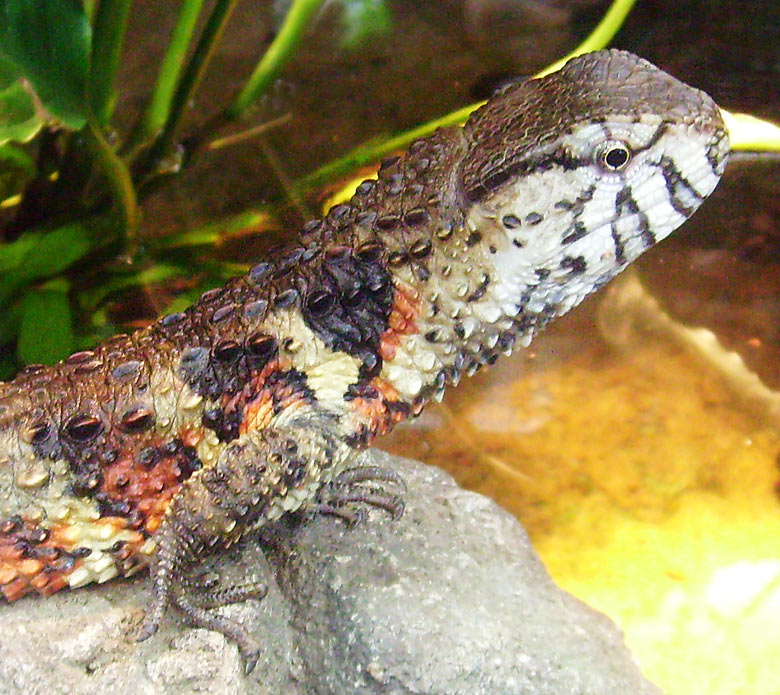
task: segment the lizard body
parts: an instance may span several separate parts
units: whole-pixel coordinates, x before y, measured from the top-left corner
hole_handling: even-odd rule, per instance
[[[252,644],[235,625],[209,612],[193,592],[189,575],[202,557],[237,540],[244,533],[304,506],[349,516],[352,503],[373,503],[400,514],[401,501],[363,483],[394,477],[381,471],[353,469],[354,453],[443,394],[445,387],[532,338],[547,322],[571,309],[688,218],[716,186],[727,160],[728,140],[718,109],[710,98],[633,55],[618,51],[603,51],[573,59],[559,73],[506,86],[460,128],[447,128],[414,143],[405,156],[383,162],[377,179],[363,182],[350,202],[305,225],[299,238],[223,288],[206,292],[194,306],[131,335],[119,336],[51,367],[29,367],[0,389],[0,590],[8,600],[128,575],[151,563],[153,598],[142,637],[152,635],[170,602],[195,622],[236,639],[252,665]]]

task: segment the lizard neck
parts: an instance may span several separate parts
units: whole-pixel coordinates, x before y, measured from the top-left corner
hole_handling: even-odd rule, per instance
[[[704,130],[698,138],[683,127],[679,133],[658,114],[616,116],[610,132],[597,120],[583,123],[557,139],[553,148],[541,145],[529,154],[526,168],[511,173],[495,187],[468,187],[466,173],[474,164],[467,131],[443,131],[411,151],[406,158],[387,164],[376,187],[379,211],[372,238],[386,250],[387,266],[395,288],[395,301],[382,342],[382,376],[408,401],[419,405],[431,396],[440,396],[445,386],[510,352],[515,344],[527,345],[549,321],[568,312],[680,225],[713,190],[723,169],[728,144],[722,130]],[[436,161],[434,196],[415,189],[414,176],[420,162]],[[626,172],[609,169],[629,157]],[[364,238],[353,230],[351,238]]]

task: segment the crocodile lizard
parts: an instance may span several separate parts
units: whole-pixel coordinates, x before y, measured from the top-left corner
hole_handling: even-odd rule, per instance
[[[304,226],[296,240],[273,252],[244,276],[206,293],[187,311],[169,315],[147,328],[74,354],[53,367],[28,366],[11,382],[0,385],[0,591],[10,602],[33,591],[45,596],[151,567],[151,602],[140,638],[152,636],[170,604],[196,624],[218,630],[237,642],[251,669],[257,645],[237,625],[209,609],[212,605],[261,593],[257,586],[200,592],[193,575],[201,559],[289,512],[303,508],[357,519],[365,504],[381,506],[398,516],[404,508],[392,472],[357,466],[356,453],[467,375],[531,339],[550,320],[565,313],[685,221],[714,189],[725,167],[730,144],[718,108],[710,98],[629,53],[611,49],[574,58],[553,75],[509,84],[471,115],[464,127],[445,128],[413,143],[404,156],[383,161],[376,179],[363,181],[352,199]]]

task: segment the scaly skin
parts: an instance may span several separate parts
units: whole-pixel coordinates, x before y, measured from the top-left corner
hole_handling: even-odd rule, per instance
[[[49,368],[30,367],[0,389],[0,589],[9,601],[33,591],[43,594],[131,573],[151,562],[153,602],[141,637],[152,635],[170,602],[196,622],[235,638],[252,667],[254,644],[236,625],[207,611],[212,597],[194,595],[190,577],[202,556],[233,543],[244,533],[302,506],[352,518],[361,502],[401,512],[401,501],[364,483],[394,477],[380,470],[353,471],[355,452],[420,410],[449,384],[530,340],[547,322],[569,310],[683,222],[714,189],[725,166],[729,145],[718,109],[710,99],[627,52],[605,51],[574,59],[558,74],[507,86],[461,128],[444,129],[412,145],[404,157],[384,162],[377,180],[362,183],[353,199],[303,228],[300,238],[222,289],[207,292],[193,307],[132,335],[118,337]],[[251,586],[230,596],[240,600],[258,589]]]

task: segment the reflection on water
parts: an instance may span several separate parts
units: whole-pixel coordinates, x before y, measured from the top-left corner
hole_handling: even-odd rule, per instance
[[[421,422],[394,434],[385,447],[445,468],[462,483],[494,498],[522,520],[554,578],[564,587],[617,620],[648,676],[671,693],[776,693],[780,672],[776,657],[780,650],[780,505],[773,493],[780,434],[774,427],[760,425],[712,371],[676,345],[649,334],[640,335],[621,353],[594,336],[593,313],[598,297],[573,317],[566,317],[532,345],[533,357],[521,354],[462,384]]]

